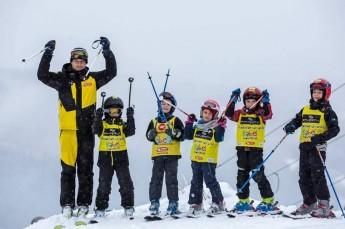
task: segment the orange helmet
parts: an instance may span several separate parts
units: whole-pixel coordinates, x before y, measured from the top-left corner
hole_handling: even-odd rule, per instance
[[[323,99],[327,101],[329,100],[331,93],[331,86],[330,82],[325,79],[320,78],[315,80],[310,84],[310,92],[312,96],[312,94],[314,89],[318,89],[323,91]]]

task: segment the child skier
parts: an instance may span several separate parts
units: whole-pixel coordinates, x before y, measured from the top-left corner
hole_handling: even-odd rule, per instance
[[[105,117],[102,121],[103,113],[103,108],[97,108],[95,120],[93,124],[93,132],[100,137],[98,165],[100,169],[99,178],[99,184],[97,192],[95,213],[95,217],[103,217],[105,214],[105,210],[108,208],[109,196],[111,192],[111,186],[113,174],[115,170],[120,188],[119,190],[121,197],[121,205],[124,209],[124,215],[132,219],[134,211],[134,190],[132,180],[130,175],[128,155],[126,143],[126,138],[135,134],[134,110],[133,107],[127,107],[127,122],[124,122],[121,117],[124,106],[122,100],[118,97],[113,96],[106,99],[104,103],[104,109]]]
[[[235,111],[235,105],[240,94],[240,89],[237,89],[232,92],[231,99],[233,101],[227,109],[225,115],[231,120],[237,123],[237,145],[236,147],[238,160],[237,161],[238,170],[237,179],[237,189],[241,189],[241,188],[250,176],[250,172],[256,169],[258,165],[263,162],[263,147],[265,139],[265,128],[266,120],[272,119],[272,112],[269,97],[269,93],[265,89],[262,93],[260,89],[255,87],[251,87],[246,89],[243,95],[243,99],[244,107]],[[261,203],[255,208],[252,206],[252,202],[249,197],[249,183],[241,190],[237,193],[239,200],[234,207],[233,211],[237,213],[242,213],[250,211],[255,211],[262,214],[277,214],[282,212],[275,206],[274,200],[274,196],[269,182],[264,173],[264,167],[263,165],[253,178],[258,185],[262,199]]]
[[[331,209],[329,202],[330,196],[324,173],[324,168],[319,153],[322,155],[324,161],[326,157],[326,142],[337,135],[340,130],[338,123],[338,119],[329,102],[329,98],[331,94],[331,85],[326,79],[318,79],[310,84],[310,88],[311,98],[308,105],[304,106],[300,112],[284,127],[284,131],[288,134],[293,134],[295,130],[301,127],[300,142],[300,146],[299,183],[300,188],[303,198],[303,204],[295,211],[291,213],[294,215],[303,215],[310,214],[315,217],[324,218],[333,218],[335,216]]]
[[[217,101],[211,99],[204,102],[201,108],[200,113],[201,119],[193,126],[196,119],[194,114],[190,115],[186,122],[185,133],[185,139],[193,140],[193,143],[191,151],[191,165],[193,173],[188,203],[190,204],[189,217],[198,217],[203,211],[203,180],[205,181],[206,185],[210,190],[212,197],[212,203],[206,214],[209,215],[213,215],[221,213],[224,209],[224,200],[220,186],[216,178],[216,170],[218,159],[218,151],[219,143],[223,141],[226,124],[226,120],[225,118],[218,120],[218,118],[220,107]]]
[[[149,196],[151,204],[149,208],[150,214],[152,216],[159,216],[160,210],[159,211],[162,188],[163,177],[165,172],[166,187],[169,203],[166,214],[169,215],[174,215],[179,214],[178,205],[178,181],[177,177],[178,161],[181,157],[180,146],[180,142],[183,141],[184,126],[181,120],[177,117],[173,115],[173,113],[177,104],[175,97],[170,92],[164,92],[159,95],[163,98],[160,104],[163,114],[160,114],[159,117],[155,118],[150,122],[146,132],[147,139],[153,143],[151,157],[153,161],[152,175],[149,190]]]

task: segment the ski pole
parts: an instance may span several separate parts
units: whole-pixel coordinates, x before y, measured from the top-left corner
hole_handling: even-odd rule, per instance
[[[226,106],[226,107],[221,114],[218,120],[222,119],[225,114],[226,110],[229,108],[233,101],[237,100],[238,98],[238,96],[234,96],[234,97],[230,99],[230,100]]]
[[[160,116],[164,119],[161,121],[166,122],[167,120],[161,106],[159,97],[156,90],[154,85],[153,82],[152,78],[149,73],[150,72],[147,72],[149,81],[150,81],[152,87],[157,100],[158,109],[159,113],[159,117]]]
[[[278,147],[284,140],[288,135],[289,134],[285,134],[281,140],[279,142],[267,156],[263,161],[262,163],[258,165],[256,169],[254,169],[251,175],[245,182],[238,190],[238,193],[242,193],[242,192],[244,188],[249,182],[256,174],[256,173],[260,171],[261,168],[268,159],[274,152]]]
[[[163,94],[166,90],[168,79],[170,75],[170,69],[168,69],[168,71],[166,75],[166,79],[163,91]]]
[[[258,103],[260,103],[263,98],[263,96],[262,96],[248,109],[250,110],[254,108]]]
[[[45,51],[46,49],[47,51],[48,47],[45,47],[45,48],[34,54],[29,57],[25,58],[22,59],[23,64],[24,63],[34,58]]]
[[[130,77],[129,76],[128,80],[130,84],[129,91],[129,98],[128,107],[132,106],[131,105],[131,98],[132,84],[134,80],[134,78]]]
[[[102,102],[102,106],[101,106],[103,110],[104,106],[104,100],[106,96],[106,92],[102,91],[104,92],[101,92]]]
[[[181,112],[187,116],[191,118],[194,118],[192,116],[177,106],[171,103],[169,100],[163,99],[163,101],[167,103]]]
[[[331,178],[327,168],[325,164],[325,162],[318,148],[316,148],[317,151],[319,155],[321,161],[326,172],[326,174],[331,185],[332,189],[334,193],[338,204],[341,210],[342,214],[342,215],[345,219],[345,216],[344,211],[342,207],[338,196],[334,186]]]
[[[103,50],[103,48],[100,48],[100,49],[95,57],[91,63],[88,67],[88,70],[86,74],[84,75],[87,76],[88,75],[91,69],[100,55]]]

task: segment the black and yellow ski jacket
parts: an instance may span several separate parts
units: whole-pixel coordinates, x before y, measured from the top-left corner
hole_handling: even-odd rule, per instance
[[[93,121],[96,104],[96,91],[115,77],[117,73],[117,69],[116,60],[114,54],[110,50],[103,53],[106,64],[106,70],[95,72],[90,72],[86,77],[85,75],[88,71],[87,67],[81,71],[77,71],[73,69],[70,63],[65,64],[60,72],[49,72],[52,55],[48,52],[44,53],[39,66],[37,75],[39,80],[45,84],[57,90],[59,98],[59,118],[60,130],[78,130],[82,132],[87,131],[91,131],[91,126]]]

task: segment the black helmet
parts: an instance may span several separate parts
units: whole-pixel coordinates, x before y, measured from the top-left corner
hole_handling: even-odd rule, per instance
[[[163,98],[165,100],[171,101],[169,102],[174,105],[170,107],[172,108],[171,109],[169,113],[172,114],[175,110],[175,106],[177,106],[177,102],[174,96],[169,92],[161,92],[159,96]]]
[[[112,96],[106,99],[104,103],[104,107],[105,117],[108,118],[110,117],[109,113],[109,109],[112,108],[114,108],[123,109],[124,107],[123,101],[118,97]],[[120,110],[119,117],[121,117],[122,113]]]
[[[112,108],[116,108],[123,109],[124,107],[123,101],[118,97],[112,96],[108,98],[107,98],[104,103],[104,108],[107,109]]]

